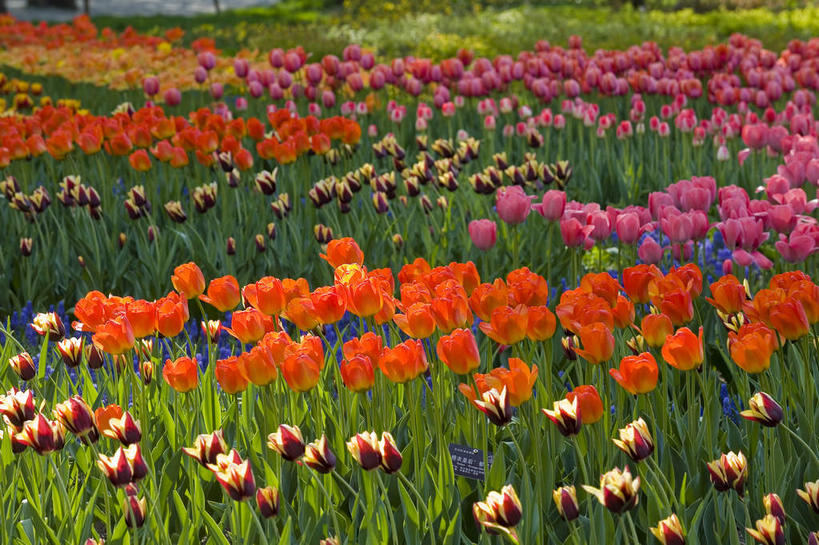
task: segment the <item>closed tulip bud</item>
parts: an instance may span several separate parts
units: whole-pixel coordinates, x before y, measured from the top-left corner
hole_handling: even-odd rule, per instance
[[[235,168],[225,173],[226,181],[229,187],[234,188],[238,187],[241,180],[241,175],[238,169]]]
[[[328,473],[334,469],[336,464],[336,458],[329,446],[326,436],[324,434],[321,438],[305,446],[303,461],[306,465],[318,472],[324,474]]]
[[[118,239],[118,244],[120,249],[122,249],[127,241],[127,237],[124,232],[120,232]]]
[[[31,325],[35,332],[42,336],[48,336],[48,341],[58,342],[64,338],[65,334],[65,327],[59,316],[54,312],[38,313],[34,318]]]
[[[805,490],[797,489],[797,495],[803,500],[819,515],[819,480],[812,482],[808,482],[804,484]]]
[[[633,478],[627,466],[622,470],[615,468],[601,476],[599,488],[583,485],[583,489],[596,497],[601,504],[615,514],[621,514],[635,507],[638,503],[639,498],[640,478]]]
[[[676,514],[672,514],[668,517],[660,521],[656,527],[649,528],[653,535],[659,540],[662,545],[685,545],[685,540],[682,526]]]
[[[783,420],[783,412],[781,407],[769,394],[762,392],[757,392],[749,401],[749,409],[740,412],[740,415],[745,419],[757,422],[767,427],[775,427]]]
[[[396,233],[397,234],[394,234],[392,238],[393,244],[396,249],[398,249],[402,248],[404,244],[404,240],[402,236],[400,234]]]
[[[146,476],[148,472],[148,467],[141,453],[140,445],[136,444],[132,444],[123,449],[127,460],[131,468],[132,474],[132,483],[140,480]]]
[[[92,538],[88,538],[85,542],[84,545],[105,545],[105,541],[101,538],[98,540]]]
[[[568,522],[570,522],[578,518],[579,514],[579,507],[575,487],[573,486],[563,486],[553,491],[553,500],[561,517]]]
[[[710,479],[716,490],[721,492],[729,490],[733,488],[741,497],[744,493],[744,483],[748,473],[747,460],[743,453],[736,454],[732,451],[727,454],[722,454],[720,458],[708,463],[707,468],[710,474]]]
[[[331,228],[322,224],[316,224],[313,229],[314,237],[319,244],[326,244],[333,240],[333,232]]]
[[[270,486],[257,489],[256,494],[256,502],[261,515],[265,518],[270,518],[274,517],[278,514],[280,505],[279,492],[275,487]]]
[[[148,227],[147,232],[147,237],[149,242],[154,242],[158,235],[158,228],[152,225]]]
[[[234,449],[230,454],[218,454],[215,464],[210,464],[207,466],[213,473],[217,480],[232,499],[236,501],[243,501],[254,496],[256,489],[255,480],[249,460],[242,460]]]
[[[490,422],[499,427],[504,426],[510,422],[512,418],[512,408],[508,394],[507,387],[504,385],[500,393],[497,389],[493,388],[483,393],[480,399],[473,400],[473,404],[486,415]]]
[[[561,338],[561,344],[565,355],[568,360],[573,361],[577,361],[577,354],[576,350],[577,340],[575,336],[569,336]]]
[[[554,403],[552,411],[545,408],[540,410],[557,426],[559,431],[565,436],[577,435],[581,428],[582,422],[580,413],[578,410],[578,398],[576,397],[571,401],[563,399]]]
[[[654,443],[647,426],[642,417],[637,420],[627,425],[626,427],[619,430],[619,439],[613,439],[614,444],[621,450],[627,454],[633,461],[638,462],[648,457],[654,451]]]
[[[436,201],[436,205],[442,210],[446,210],[449,206],[448,201],[445,196],[441,195]]]
[[[36,374],[36,367],[31,355],[27,352],[23,352],[8,359],[9,365],[22,380],[27,381],[33,379]]]
[[[103,431],[103,435],[112,439],[118,440],[125,446],[137,443],[141,440],[141,428],[139,422],[135,420],[129,412],[125,412],[120,418],[112,418],[109,422],[107,429]]]
[[[305,446],[302,434],[298,426],[290,426],[283,423],[276,432],[272,433],[268,436],[268,448],[280,454],[282,458],[288,461],[294,461],[300,458],[305,452]]]
[[[271,241],[276,239],[276,226],[273,222],[269,222],[271,223],[268,223],[266,229],[267,235],[268,237]]]
[[[430,198],[426,195],[421,195],[419,202],[423,210],[426,214],[430,213],[434,207],[434,206]]]
[[[78,395],[56,405],[53,412],[55,417],[64,427],[70,431],[85,444],[90,444],[95,442],[99,439],[99,435],[96,425],[94,415],[89,405],[83,399]]]
[[[204,335],[208,338],[210,343],[213,344],[217,343],[222,329],[222,324],[220,320],[209,320],[207,321],[202,321],[200,325]]]
[[[0,413],[8,423],[18,430],[23,427],[26,422],[34,419],[35,411],[34,398],[31,390],[21,391],[13,387],[5,394],[0,395]]]
[[[372,202],[375,209],[376,213],[381,214],[386,214],[389,210],[389,204],[387,194],[380,191],[376,191],[372,197]]]
[[[783,545],[786,543],[783,529],[780,520],[775,516],[768,514],[762,519],[756,521],[756,529],[746,528],[747,533],[758,542],[764,545]]]
[[[401,453],[397,446],[393,437],[389,432],[383,432],[380,440],[378,444],[381,457],[380,467],[385,473],[390,474],[398,472],[402,466],[403,458]]]
[[[228,237],[226,241],[226,254],[229,255],[235,255],[236,251],[236,246],[235,239],[232,237]]]
[[[166,212],[171,220],[177,223],[184,223],[187,219],[187,215],[182,208],[181,201],[170,201],[164,204],[164,208]]]
[[[778,519],[783,526],[787,517],[785,512],[784,505],[780,497],[775,493],[771,493],[764,495],[762,500],[767,515],[772,515]]]
[[[505,485],[500,492],[496,491],[490,491],[486,497],[485,502],[495,513],[497,523],[507,528],[515,527],[520,521],[522,517],[522,505],[512,485]]]
[[[277,173],[278,169],[275,169],[271,172],[264,170],[258,173],[255,178],[255,188],[265,195],[272,195],[275,193],[277,185]]]
[[[141,361],[139,369],[140,377],[145,385],[149,385],[152,381],[153,374],[154,370],[154,365],[149,359]]]
[[[145,521],[147,512],[147,503],[145,498],[138,499],[136,495],[126,495],[123,506],[123,514],[126,525],[130,528],[138,528],[142,527]]]
[[[104,362],[103,351],[93,344],[85,346],[85,354],[86,360],[90,369],[97,369],[101,368]]]
[[[375,432],[363,432],[357,434],[347,442],[347,448],[353,458],[363,469],[368,471],[376,468],[380,466],[381,460],[378,438]]]
[[[19,244],[20,254],[25,257],[30,256],[32,252],[33,242],[32,238],[21,238]]]

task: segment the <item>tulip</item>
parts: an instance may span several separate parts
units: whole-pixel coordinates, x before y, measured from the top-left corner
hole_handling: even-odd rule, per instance
[[[201,270],[193,261],[185,264],[177,266],[174,270],[171,280],[175,290],[188,299],[192,299],[197,297],[203,293],[205,289],[205,280]]]
[[[644,316],[641,322],[641,332],[646,342],[650,347],[657,348],[662,347],[665,343],[667,338],[674,334],[674,328],[670,318],[664,314],[649,314]]]
[[[261,340],[265,333],[265,315],[260,311],[253,308],[234,312],[231,317],[231,328],[223,328],[230,334],[237,339],[243,344],[253,344]]]
[[[798,496],[803,500],[819,515],[819,479],[818,481],[805,483],[805,489],[803,490],[799,489],[796,491]]]
[[[280,502],[278,490],[275,487],[270,486],[257,489],[256,494],[256,500],[259,511],[264,518],[271,518],[277,515],[279,511]]]
[[[65,327],[59,316],[53,312],[47,313],[38,313],[34,318],[31,325],[35,332],[42,336],[48,336],[48,340],[54,342],[58,342],[62,340],[65,335]]]
[[[381,309],[384,303],[384,293],[381,285],[377,278],[369,277],[362,280],[347,285],[347,294],[348,308],[350,312],[357,316],[366,318],[377,314]]]
[[[654,356],[649,352],[645,352],[638,355],[626,356],[621,360],[619,369],[610,369],[609,374],[626,390],[633,395],[644,394],[652,391],[656,388],[658,377],[658,368]]]
[[[781,522],[778,518],[770,514],[761,519],[756,521],[756,529],[746,528],[747,533],[758,542],[767,545],[785,545],[786,542]]]
[[[305,451],[305,444],[300,429],[296,426],[291,426],[282,424],[276,432],[272,433],[268,436],[268,448],[280,454],[282,458],[288,461],[294,461],[301,457]]]
[[[135,495],[126,495],[123,505],[123,512],[126,525],[130,528],[140,528],[144,524],[147,513],[147,502],[145,498],[138,499]]]
[[[576,353],[591,363],[596,364],[601,363],[609,360],[612,356],[615,344],[613,335],[610,329],[604,324],[600,322],[595,322],[581,327],[577,334],[582,344],[583,348],[575,348]]]
[[[658,264],[662,259],[664,250],[652,237],[646,237],[640,245],[638,249],[638,257],[644,262],[648,264]]]
[[[740,415],[745,419],[757,422],[767,427],[775,427],[783,420],[783,412],[781,406],[770,396],[766,393],[762,392],[758,392],[748,401],[749,409],[740,412]]]
[[[222,330],[222,324],[220,320],[203,320],[200,324],[201,330],[212,345],[217,343]]]
[[[518,305],[515,307],[505,306],[496,308],[492,313],[489,323],[483,322],[479,324],[481,331],[498,343],[504,345],[511,345],[521,341],[525,338],[528,324],[528,311],[526,307],[522,305]]]
[[[771,307],[769,313],[770,325],[785,338],[789,340],[797,340],[809,333],[810,329],[810,324],[803,306],[799,301],[794,298],[786,298],[784,301]]]
[[[100,454],[97,461],[97,465],[114,487],[123,487],[131,483],[133,478],[133,468],[129,462],[124,449],[121,446],[114,455],[110,457]]]
[[[261,279],[254,284],[247,285],[243,288],[241,293],[245,303],[259,310],[267,316],[276,316],[282,313],[288,301],[282,280],[269,276]]]
[[[303,457],[303,462],[310,467],[320,473],[325,474],[333,470],[336,464],[336,457],[330,449],[325,434],[320,439],[306,445]]]
[[[544,193],[541,203],[532,205],[536,212],[549,221],[558,221],[563,215],[566,205],[566,192],[558,190],[549,190]]]
[[[391,348],[385,348],[380,356],[378,360],[378,365],[384,375],[391,381],[395,383],[404,383],[417,377],[426,371],[428,367],[427,357],[421,341],[410,339]]]
[[[635,507],[639,501],[638,493],[640,486],[640,477],[633,478],[627,466],[622,470],[615,468],[601,476],[599,488],[583,485],[583,489],[596,497],[601,504],[615,514],[621,514]]]
[[[301,393],[309,391],[318,383],[323,365],[323,353],[320,360],[316,359],[314,354],[309,353],[306,349],[299,347],[286,356],[281,366],[281,372],[287,384],[293,391]]]
[[[233,276],[228,275],[211,280],[208,286],[206,295],[199,295],[199,299],[210,304],[221,312],[225,312],[234,309],[239,303],[241,299],[238,282]]]
[[[83,354],[84,342],[84,338],[73,337],[69,338],[65,338],[57,343],[57,348],[60,353],[62,360],[67,367],[76,367],[81,363]]]
[[[779,520],[781,524],[785,523],[787,517],[785,512],[784,505],[780,497],[775,493],[770,493],[763,496],[763,505],[767,514],[775,517]]]
[[[104,435],[106,432],[111,430],[110,424],[112,420],[117,419],[123,416],[123,412],[122,408],[115,404],[112,404],[107,406],[97,408],[94,412],[94,418],[99,432]]]
[[[198,386],[199,380],[197,363],[188,357],[181,357],[174,360],[166,359],[162,372],[164,380],[175,390],[180,393],[184,393],[192,390]]]
[[[13,387],[6,394],[0,395],[0,415],[13,426],[18,429],[23,427],[26,422],[35,418],[35,409],[33,392],[30,390],[20,391]]]
[[[748,473],[747,460],[743,453],[736,454],[732,451],[727,454],[722,454],[720,458],[708,463],[707,468],[709,472],[711,481],[717,491],[723,492],[732,488],[741,496],[744,494],[744,484]]]
[[[271,383],[277,378],[278,374],[277,367],[270,349],[263,345],[259,344],[249,351],[239,355],[238,365],[242,375],[255,385],[260,386],[265,386]]]
[[[131,469],[131,482],[137,482],[146,476],[148,472],[148,467],[141,453],[140,446],[137,444],[132,444],[125,448],[119,447],[123,451],[126,459]]]
[[[578,408],[578,398],[572,400],[563,399],[554,403],[552,411],[545,408],[541,410],[557,427],[560,432],[565,436],[577,435],[580,431],[582,422],[581,418],[581,414]]]
[[[432,308],[430,304],[422,302],[416,302],[406,308],[404,314],[397,314],[393,316],[393,320],[400,329],[410,337],[419,339],[428,338],[435,331],[436,325],[435,319],[432,313]]]
[[[157,301],[156,310],[156,328],[158,333],[166,337],[173,337],[181,333],[184,328],[185,323],[189,317],[188,304],[187,300],[180,295],[174,294],[172,291],[169,295]]]
[[[662,545],[685,545],[685,539],[682,526],[676,514],[672,514],[668,517],[660,521],[656,527],[649,528],[653,535],[659,540]]]
[[[125,316],[120,316],[107,321],[98,328],[92,338],[94,345],[101,351],[114,355],[119,355],[124,353],[133,348],[135,341],[134,332],[129,322]]]
[[[624,290],[630,299],[636,304],[640,304],[649,302],[649,285],[652,280],[662,277],[662,272],[654,265],[649,265],[641,264],[624,269],[623,274],[623,284]]]
[[[61,450],[64,445],[64,438],[65,430],[63,424],[58,421],[49,421],[41,413],[33,419],[26,421],[18,437],[21,442],[35,450],[39,455],[44,455],[56,450]]]
[[[747,300],[747,294],[745,286],[741,283],[732,275],[726,275],[710,285],[710,290],[713,298],[706,298],[707,301],[720,311],[726,314],[734,314],[742,311],[743,306]]]
[[[23,352],[12,357],[8,361],[10,366],[20,378],[25,381],[28,381],[34,378],[36,374],[36,367],[32,357],[28,352]]]
[[[456,329],[451,333],[440,338],[436,346],[436,352],[440,360],[444,362],[453,372],[460,375],[464,375],[469,373],[478,368],[480,364],[480,355],[475,337],[470,330],[464,329]]]
[[[70,431],[85,444],[90,444],[96,442],[100,436],[95,421],[94,414],[89,405],[85,402],[81,396],[77,395],[61,403],[58,403],[54,409],[54,416],[64,427]]]
[[[732,360],[740,367],[748,373],[759,373],[769,368],[771,355],[780,346],[775,332],[768,328],[764,323],[744,323],[736,333],[729,331],[729,349]]]
[[[553,499],[559,514],[566,522],[571,522],[579,517],[579,507],[575,487],[571,485],[561,487],[553,491]]]
[[[673,335],[669,335],[661,350],[663,358],[668,364],[682,371],[692,370],[700,367],[704,359],[703,344],[703,329],[701,325],[699,332],[699,336],[695,335],[689,328],[681,328]]]
[[[497,226],[495,222],[487,219],[472,220],[468,226],[468,231],[473,244],[480,250],[486,251],[490,249],[495,245],[497,238]]]
[[[638,462],[648,457],[654,451],[654,443],[646,424],[642,417],[618,431],[619,435],[619,439],[613,439],[614,444],[621,450],[627,454],[633,461]]]
[[[363,354],[356,354],[350,358],[342,361],[340,367],[340,373],[345,386],[352,391],[358,393],[365,392],[369,390],[373,387],[375,378],[374,373],[374,369],[371,358]]]
[[[238,454],[235,450],[228,454],[221,454],[217,455],[216,463],[207,466],[213,473],[217,480],[232,499],[236,501],[243,501],[254,496],[256,489],[255,480],[249,460],[242,461]]]
[[[392,474],[398,472],[402,466],[403,458],[401,453],[397,446],[393,437],[389,432],[383,432],[379,443],[379,452],[381,456],[380,468],[387,474]]]
[[[182,451],[195,460],[202,466],[206,467],[210,464],[216,464],[218,454],[228,453],[228,446],[224,439],[222,430],[218,430],[210,434],[202,434],[197,437],[193,447],[183,447]]]
[[[362,432],[351,438],[347,443],[347,448],[354,459],[363,469],[368,471],[379,467],[381,463],[381,456],[378,438],[375,432]]]
[[[492,388],[482,393],[481,398],[473,400],[472,403],[485,414],[489,421],[499,427],[504,426],[510,422],[512,417],[512,411],[507,389],[504,385],[500,393],[497,389]]]
[[[573,402],[576,397],[578,404],[578,415],[582,417],[583,424],[592,424],[600,420],[603,414],[603,406],[602,401],[595,387],[591,385],[581,385],[575,387],[572,391],[567,394],[566,398],[569,402]]]
[[[507,186],[497,192],[496,206],[499,217],[505,222],[512,225],[523,223],[531,210],[531,201],[536,197],[526,195],[523,189],[519,186]]]

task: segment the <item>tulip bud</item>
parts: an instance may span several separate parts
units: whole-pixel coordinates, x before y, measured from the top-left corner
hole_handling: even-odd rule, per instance
[[[152,361],[148,360],[143,360],[140,364],[140,376],[142,380],[145,385],[149,385],[152,380],[154,370],[154,366]]]
[[[563,486],[553,491],[553,499],[556,506],[561,517],[569,523],[579,517],[579,509],[575,486]]]
[[[710,474],[710,478],[717,491],[726,491],[732,488],[741,496],[744,494],[744,483],[748,473],[747,460],[743,453],[736,454],[732,451],[727,454],[722,454],[720,458],[706,464]]]
[[[65,327],[59,316],[52,311],[47,313],[38,313],[34,318],[31,325],[35,332],[42,336],[48,335],[48,341],[58,342],[64,338],[65,334]]]
[[[381,457],[377,435],[373,432],[362,432],[351,438],[347,443],[348,450],[355,460],[363,469],[368,471],[379,467],[381,462]]]
[[[221,454],[217,455],[215,464],[208,464],[207,468],[211,470],[219,483],[232,499],[236,501],[243,501],[253,496],[256,490],[255,480],[249,460],[242,460],[236,451],[232,450],[230,454]]]
[[[766,393],[762,392],[757,392],[749,401],[749,409],[740,412],[740,415],[745,419],[757,422],[767,427],[775,427],[780,423],[783,417],[783,412],[781,406],[770,396]]]
[[[78,263],[82,269],[86,267],[86,263],[83,256],[78,256]]]
[[[118,244],[120,249],[122,249],[127,241],[127,237],[124,232],[120,232],[118,239]]]
[[[255,178],[254,182],[257,189],[258,190],[265,195],[272,195],[275,193],[277,185],[277,169],[275,169],[271,172],[264,170],[258,173]]]
[[[8,359],[9,365],[23,381],[28,381],[34,378],[36,374],[36,367],[31,355],[27,352],[23,352]]]
[[[654,451],[654,444],[645,422],[642,417],[619,430],[619,439],[613,439],[614,444],[621,450],[627,454],[633,461],[638,462],[648,457]]]
[[[85,346],[85,354],[86,360],[90,369],[97,369],[101,368],[104,362],[103,352],[93,344]]]
[[[96,425],[94,415],[89,405],[83,399],[78,395],[56,405],[53,412],[55,417],[64,427],[70,431],[85,444],[90,444],[95,442],[99,439],[99,435]]]
[[[403,245],[404,244],[404,240],[402,236],[397,233],[393,235],[392,240],[394,245],[396,249],[400,249]]]
[[[140,528],[144,524],[147,512],[147,503],[145,498],[137,499],[137,495],[126,495],[126,496],[123,506],[123,512],[126,525],[130,528]]]
[[[148,227],[147,233],[147,237],[149,242],[154,242],[154,241],[158,235],[158,228],[152,225]]]
[[[275,240],[276,238],[276,225],[272,222],[271,222],[267,224],[267,234],[269,239],[271,240]]]
[[[493,388],[483,393],[480,400],[474,400],[473,404],[486,415],[490,422],[499,427],[501,427],[509,423],[512,417],[512,411],[507,389],[505,384],[500,392]]]
[[[385,193],[378,191],[373,194],[372,199],[373,205],[377,214],[384,214],[389,211],[389,204],[387,196]]]
[[[263,488],[259,488],[256,493],[256,500],[259,511],[264,518],[271,518],[277,515],[279,511],[280,502],[278,490],[275,487],[270,486]]]
[[[132,468],[126,456],[124,448],[120,447],[114,455],[109,457],[100,453],[97,461],[97,465],[114,487],[123,487],[132,482],[133,472]]]
[[[443,210],[445,210],[449,207],[448,201],[445,196],[441,195],[436,201],[437,206]]]
[[[225,174],[226,181],[229,187],[234,188],[238,187],[241,180],[241,175],[239,170],[234,168]]]
[[[226,243],[226,254],[229,255],[235,255],[236,251],[236,246],[235,239],[232,237],[228,237]]]
[[[577,354],[575,350],[576,342],[576,337],[572,336],[568,336],[561,339],[562,348],[567,359],[574,362],[577,358]]]
[[[228,452],[228,446],[224,439],[222,430],[218,430],[210,434],[202,434],[197,437],[193,447],[183,447],[181,451],[194,459],[201,465],[206,467],[210,464],[215,464],[218,455]]]
[[[184,223],[187,219],[187,215],[182,208],[181,201],[170,201],[164,204],[164,208],[171,220],[177,223]]]
[[[288,461],[294,461],[301,457],[305,451],[305,446],[302,434],[298,426],[290,426],[283,423],[276,432],[272,433],[268,436],[268,448],[280,454],[282,458]]]
[[[336,457],[329,447],[326,436],[322,435],[320,439],[308,444],[305,448],[303,460],[304,463],[319,473],[326,474],[333,470],[336,464]]]
[[[601,476],[599,488],[583,485],[583,489],[596,497],[601,504],[615,514],[621,514],[635,507],[639,501],[638,493],[640,486],[640,477],[633,478],[627,466],[622,471],[617,467]]]
[[[511,528],[517,525],[520,521],[522,517],[522,508],[521,503],[512,485],[507,485],[502,488],[500,492],[490,491],[486,498],[485,502],[495,511],[497,522],[504,527]]]
[[[772,515],[778,519],[783,526],[787,518],[782,499],[775,493],[770,493],[762,497],[764,498],[762,500],[767,515]]]
[[[26,257],[30,256],[32,252],[33,240],[30,238],[21,238],[19,244],[20,252],[22,256]]]
[[[127,410],[120,418],[113,418],[109,421],[108,428],[103,431],[103,435],[112,439],[118,440],[125,446],[137,443],[141,440],[141,428],[139,422],[134,419]]]
[[[401,468],[403,459],[400,451],[397,446],[393,437],[389,432],[383,432],[379,444],[379,450],[381,457],[380,467],[385,473],[390,474],[396,473]]]
[[[756,529],[745,528],[748,534],[758,542],[764,545],[785,545],[785,538],[781,522],[778,518],[770,514],[761,519],[756,521]]]
[[[341,545],[341,544],[340,540],[336,537],[329,537],[322,539],[319,541],[319,545]]]
[[[816,532],[810,532],[808,538],[808,545],[819,545],[819,531],[814,531]]]
[[[434,206],[430,198],[426,195],[421,195],[419,201],[422,208],[425,213],[428,214],[431,212]]]
[[[551,411],[545,408],[540,410],[557,426],[559,431],[565,436],[578,435],[582,423],[580,414],[578,410],[578,399],[576,396],[571,402],[567,399],[563,399],[554,403]]]
[[[662,545],[685,545],[685,541],[682,526],[676,514],[672,514],[668,517],[660,521],[656,527],[650,528],[653,535],[659,540]]]
[[[819,480],[805,483],[805,490],[797,489],[797,495],[803,500],[819,515]]]
[[[209,340],[210,344],[216,344],[219,338],[222,328],[222,324],[220,320],[209,320],[207,321],[201,321],[201,328],[203,333]]]

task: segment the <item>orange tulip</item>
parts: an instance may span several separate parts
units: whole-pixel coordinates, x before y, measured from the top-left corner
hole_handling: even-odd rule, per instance
[[[357,354],[348,359],[343,360],[340,367],[340,371],[343,382],[348,389],[356,393],[365,392],[372,388],[375,379],[372,360],[367,356],[363,354]]]
[[[357,355],[364,355],[370,358],[372,362],[377,362],[381,356],[382,350],[382,338],[372,332],[367,332],[359,338],[353,338],[343,343],[342,350],[344,357],[349,360],[353,358]]]
[[[381,308],[373,317],[373,319],[377,325],[382,325],[392,321],[395,314],[395,308],[396,300],[385,291],[383,294],[383,303]]]
[[[680,370],[685,371],[697,368],[701,365],[704,359],[703,345],[702,341],[703,337],[703,328],[700,327],[698,336],[693,333],[690,329],[683,327],[678,330],[675,334],[669,336],[662,348],[662,355],[664,360],[670,365]]]
[[[125,316],[119,316],[105,322],[97,328],[92,338],[93,343],[95,347],[102,351],[112,355],[119,355],[124,353],[133,348],[135,341],[134,333],[129,321]]]
[[[694,315],[693,301],[690,294],[687,290],[680,288],[660,293],[652,297],[652,302],[657,309],[662,313],[667,315],[675,326],[680,326],[689,322],[693,319]]]
[[[744,286],[737,278],[732,275],[726,275],[721,277],[718,281],[710,284],[710,290],[713,298],[706,298],[707,301],[718,310],[725,314],[735,314],[742,311],[744,305],[747,300],[747,293]]]
[[[224,392],[231,395],[247,390],[248,380],[244,375],[237,356],[233,356],[222,360],[217,360],[214,372],[215,377],[219,385]]]
[[[395,383],[404,383],[417,377],[427,370],[428,366],[425,352],[421,341],[410,339],[391,348],[388,347],[384,349],[378,361],[379,368],[389,380]]]
[[[129,162],[131,166],[134,170],[142,172],[147,171],[151,169],[152,165],[150,158],[146,150],[142,149],[134,152],[129,156]]]
[[[201,270],[193,261],[185,264],[177,266],[174,270],[171,280],[175,290],[189,299],[195,298],[203,293],[205,289],[205,281]]]
[[[468,301],[462,294],[453,293],[452,295],[446,296],[440,296],[433,299],[431,303],[431,309],[437,326],[442,333],[449,333],[455,329],[470,326],[474,318],[469,310]]]
[[[633,303],[638,304],[648,303],[650,299],[648,288],[650,283],[653,279],[662,277],[662,273],[656,265],[641,264],[624,269],[623,274],[623,280],[624,290]]]
[[[483,322],[478,325],[482,332],[500,344],[511,345],[523,340],[526,336],[528,323],[528,310],[524,305],[519,305],[514,308],[507,306],[497,308],[492,313],[489,323]]]
[[[432,270],[428,262],[423,257],[418,257],[411,263],[406,264],[403,266],[398,274],[398,280],[403,284],[408,284],[417,280]]]
[[[206,295],[199,295],[200,300],[210,304],[220,311],[225,312],[233,309],[239,304],[241,297],[238,283],[235,277],[229,275],[211,280],[208,286]]]
[[[164,380],[175,390],[180,393],[184,393],[192,390],[197,387],[199,380],[197,364],[190,357],[180,357],[173,361],[169,359],[166,360],[162,371]]]
[[[265,386],[273,382],[278,377],[277,366],[270,349],[263,344],[259,344],[250,350],[239,355],[239,366],[241,371],[247,380],[258,386]]]
[[[262,312],[254,308],[233,312],[231,318],[231,328],[223,328],[230,334],[237,339],[243,344],[252,344],[262,339],[266,333],[264,320],[265,316]]]
[[[605,300],[611,308],[616,308],[618,301],[618,296],[620,289],[620,284],[611,275],[606,272],[599,273],[588,273],[581,278],[580,289],[587,292],[592,293]]]
[[[769,283],[769,288],[774,289],[778,288],[787,291],[795,283],[805,281],[811,281],[811,277],[802,271],[788,271],[790,272],[781,273],[773,276]]]
[[[603,299],[592,293],[586,292],[579,289],[565,291],[561,296],[560,301],[556,308],[555,312],[564,330],[573,332],[577,332],[585,325],[597,322],[603,323],[610,329],[614,327],[614,317],[610,305]]]
[[[94,412],[94,418],[99,432],[104,435],[106,431],[112,429],[110,425],[111,421],[123,417],[123,410],[119,405],[111,404],[106,406],[97,408]]]
[[[674,275],[682,279],[686,286],[687,290],[693,299],[699,297],[702,291],[703,279],[702,273],[698,266],[694,263],[688,263],[688,264],[672,269],[669,273],[669,275]]]
[[[431,303],[433,297],[431,291],[425,284],[418,282],[400,285],[401,305],[400,303],[401,308],[407,308],[416,303]]]
[[[729,332],[729,349],[732,360],[741,368],[747,372],[753,374],[763,372],[769,368],[771,355],[778,347],[778,340],[775,332],[761,322],[743,324],[737,333]]]
[[[649,314],[644,316],[641,322],[641,332],[647,344],[651,347],[656,348],[661,347],[665,344],[667,337],[674,333],[674,328],[670,318],[664,314]]]
[[[537,365],[533,365],[530,370],[528,365],[519,358],[509,358],[508,363],[509,369],[498,368],[494,369],[489,373],[496,375],[503,383],[506,387],[510,400],[512,406],[518,407],[531,398],[533,390],[539,371]]]
[[[326,253],[319,256],[328,262],[334,268],[344,264],[351,264],[362,265],[364,260],[364,254],[354,239],[347,237],[332,240],[327,244]]]
[[[188,301],[184,296],[171,292],[169,295],[156,302],[157,330],[161,335],[167,337],[174,337],[183,331],[185,322],[189,319]]]
[[[405,314],[398,314],[394,315],[393,320],[405,334],[413,338],[423,339],[429,337],[435,331],[436,323],[432,314],[431,305],[426,303],[415,303],[406,309]]]
[[[83,331],[94,331],[99,327],[103,325],[108,318],[106,310],[107,297],[99,291],[92,291],[87,294],[75,304],[74,313],[80,322],[79,328]]]
[[[790,340],[796,340],[808,334],[810,330],[810,325],[804,308],[798,300],[792,297],[788,297],[782,302],[771,307],[769,311],[769,318],[771,326],[784,338]]]
[[[319,323],[312,300],[308,297],[297,297],[290,300],[287,305],[282,316],[297,326],[301,331],[310,331],[317,327]]]
[[[619,294],[617,304],[613,310],[614,326],[621,329],[629,326],[634,322],[635,316],[635,309],[633,303],[624,296]]]
[[[511,298],[510,305],[522,304],[528,306],[542,306],[548,304],[549,290],[545,278],[532,272],[526,266],[512,271],[507,274],[506,282],[509,289]]]
[[[526,336],[533,341],[544,341],[552,338],[556,330],[556,316],[549,310],[547,306],[542,306],[534,306],[528,308],[528,316]]]
[[[282,365],[281,371],[288,385],[293,391],[301,393],[309,391],[318,383],[321,371],[321,364],[312,357],[308,352],[301,350],[297,350],[286,357]]]
[[[346,293],[342,286],[328,286],[318,288],[310,294],[310,299],[314,308],[314,314],[319,324],[333,324],[341,320],[345,313],[347,308]]]
[[[494,309],[508,304],[510,296],[509,291],[505,283],[502,279],[497,279],[492,283],[485,283],[476,287],[469,297],[469,302],[471,310],[483,321],[490,321],[491,314]],[[403,297],[403,285],[402,287],[402,299]]]
[[[242,290],[242,296],[246,303],[256,309],[269,316],[277,316],[281,314],[286,306],[287,300],[282,280],[269,276],[262,278],[255,283],[246,285]]]
[[[358,281],[347,286],[347,291],[348,309],[355,315],[361,317],[369,317],[378,313],[381,309],[384,303],[384,296],[380,281],[376,278],[372,277],[367,277],[366,279]]]
[[[155,303],[143,300],[138,300],[126,304],[126,316],[133,329],[134,338],[143,338],[154,334],[157,326],[157,316]]]
[[[571,392],[567,393],[566,398],[569,402],[573,402],[576,397],[578,401],[578,410],[583,424],[592,424],[600,420],[603,414],[603,404],[599,394],[595,387],[591,385],[581,385],[574,388]]]
[[[809,323],[812,324],[819,322],[819,286],[808,280],[803,280],[792,283],[787,289],[787,297],[795,299],[801,303]]]
[[[610,369],[609,373],[625,390],[634,395],[647,393],[653,391],[656,387],[658,379],[658,369],[656,361],[652,354],[647,351],[638,355],[626,356],[621,360],[619,369]]]
[[[436,352],[439,358],[455,373],[461,375],[467,374],[478,368],[480,364],[480,355],[475,337],[470,330],[464,329],[456,329],[451,333],[440,338],[436,346]]]
[[[367,279],[368,275],[367,270],[365,267],[353,264],[342,264],[334,270],[334,284],[348,286]]]
[[[596,322],[582,327],[577,333],[583,348],[575,348],[576,353],[592,364],[596,364],[604,362],[610,359],[614,351],[615,341],[611,331],[604,323]]]
[[[449,264],[448,267],[452,272],[458,282],[464,289],[467,296],[470,296],[480,283],[480,276],[474,263],[470,261],[466,263],[460,263],[454,262]]]

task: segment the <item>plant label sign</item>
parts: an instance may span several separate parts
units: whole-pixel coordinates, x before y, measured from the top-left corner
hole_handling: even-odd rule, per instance
[[[482,450],[468,446],[451,443],[448,447],[453,466],[454,473],[459,476],[483,481],[485,479],[484,454]],[[493,462],[493,454],[490,452],[487,457],[489,467]]]

